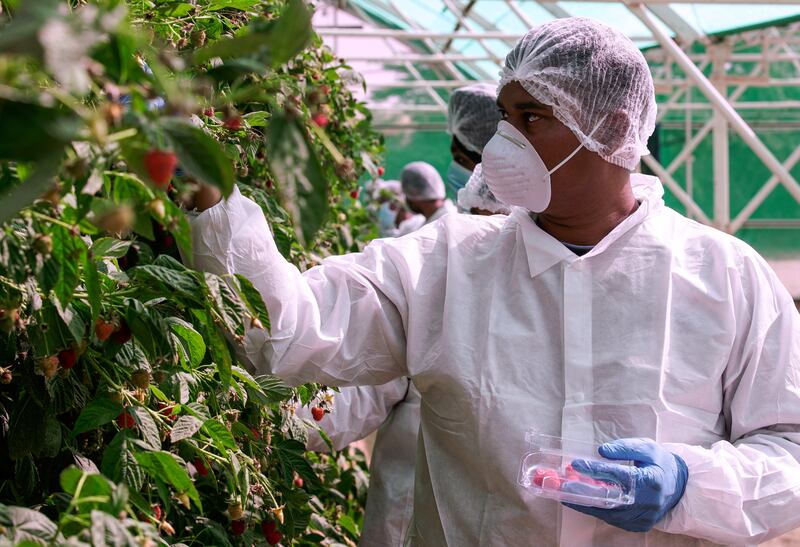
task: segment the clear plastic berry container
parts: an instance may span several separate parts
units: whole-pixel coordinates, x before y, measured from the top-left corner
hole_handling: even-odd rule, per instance
[[[578,460],[577,467],[582,468],[581,462],[608,464],[624,466],[632,466],[634,462],[604,459],[598,453],[598,445],[590,443],[564,439],[529,431],[526,435],[528,449],[521,459],[518,482],[529,494],[584,506],[603,508],[614,508],[634,503],[635,485],[632,477],[622,473],[595,473],[579,472],[572,464]]]

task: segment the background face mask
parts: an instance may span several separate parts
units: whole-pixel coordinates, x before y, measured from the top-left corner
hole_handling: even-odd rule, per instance
[[[472,173],[473,172],[454,161],[451,161],[446,175],[447,187],[455,196],[458,191],[466,185]]]
[[[548,170],[542,159],[524,135],[511,124],[504,120],[499,122],[497,132],[484,149],[482,159],[483,174],[488,185],[494,195],[501,201],[510,205],[523,207],[534,212],[542,212],[548,207],[551,197],[551,174],[564,165],[584,147],[582,143],[553,169]]]
[[[378,219],[379,232],[383,235],[389,233],[395,229],[395,222],[397,215],[397,208],[392,208],[391,202],[384,202],[379,208],[377,213]]]

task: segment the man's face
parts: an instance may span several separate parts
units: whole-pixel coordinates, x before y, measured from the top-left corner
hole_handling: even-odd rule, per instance
[[[469,170],[472,172],[477,164],[456,144],[455,139],[451,139],[450,151],[453,159],[456,163]]]
[[[580,142],[570,129],[554,117],[552,108],[538,102],[517,82],[512,82],[503,87],[498,97],[498,106],[504,119],[525,135],[542,159],[549,170],[562,161],[579,146]],[[592,153],[583,149],[551,176],[552,186],[552,197],[547,212],[560,212],[571,203],[580,193],[576,185],[583,181],[592,161]]]
[[[422,211],[418,205],[416,201],[412,200],[406,199],[406,206],[408,210],[415,214],[422,214]]]

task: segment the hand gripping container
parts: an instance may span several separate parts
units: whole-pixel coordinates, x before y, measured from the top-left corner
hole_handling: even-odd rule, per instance
[[[526,434],[528,449],[521,458],[518,480],[518,484],[533,495],[584,506],[603,508],[613,508],[632,504],[635,496],[635,484],[632,476],[623,473],[589,475],[580,473],[573,468],[573,461],[578,460],[632,467],[634,462],[604,459],[598,453],[598,445],[542,434],[530,429]]]

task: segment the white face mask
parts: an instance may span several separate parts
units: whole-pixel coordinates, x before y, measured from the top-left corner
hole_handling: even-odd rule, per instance
[[[509,205],[519,206],[536,213],[544,211],[549,205],[551,198],[551,175],[570,160],[584,147],[582,143],[561,162],[549,171],[542,159],[525,136],[510,123],[504,120],[499,122],[497,132],[487,144],[482,152],[482,168],[484,177],[488,186],[497,199]]]
[[[382,237],[389,234],[395,229],[395,223],[399,207],[397,206],[393,208],[392,203],[387,201],[381,204],[377,212],[379,231]]]

